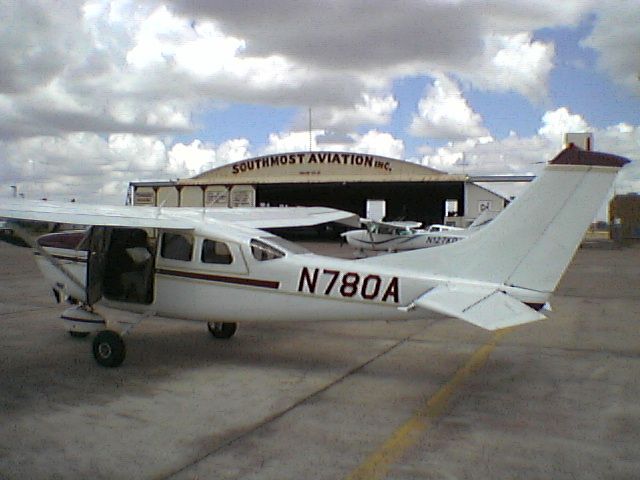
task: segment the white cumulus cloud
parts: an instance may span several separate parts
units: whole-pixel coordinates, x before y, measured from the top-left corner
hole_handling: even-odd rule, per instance
[[[466,74],[466,78],[474,85],[480,88],[501,91],[513,91],[519,93],[528,98],[538,102],[545,99],[548,89],[547,85],[549,76],[552,69],[555,52],[554,44],[548,42],[534,41],[530,32],[521,32],[511,35],[490,34],[484,38],[485,50],[483,57],[474,62],[476,68]]]
[[[363,93],[358,101],[352,105],[346,106],[336,106],[330,107],[320,106],[313,109],[313,120],[325,128],[346,131],[353,131],[360,125],[383,125],[389,123],[391,116],[397,108],[398,104],[397,100],[391,95],[380,96],[367,93]]]
[[[489,135],[489,131],[482,125],[482,119],[480,115],[472,110],[456,83],[444,75],[439,75],[427,90],[425,95],[418,104],[418,114],[414,114],[410,129],[410,133],[415,136],[439,139],[461,140],[471,137],[483,137]]]
[[[219,145],[208,145],[197,139],[189,144],[178,143],[172,146],[168,153],[168,162],[167,173],[173,177],[185,178],[194,176],[208,170],[230,163],[241,160],[250,156],[249,147],[249,143],[247,139],[235,139],[229,140]]]
[[[613,2],[599,2],[595,13],[596,17],[594,29],[591,34],[583,41],[583,45],[593,48],[598,52],[598,64],[611,78],[640,94],[640,41],[640,6],[637,0],[620,0]]]
[[[317,138],[327,136],[324,130],[312,130],[311,135],[311,149],[316,150],[324,150],[368,153],[400,159],[404,157],[404,145],[402,140],[395,138],[388,133],[373,129],[364,134],[349,134],[345,142],[336,137],[336,141],[318,143]],[[300,151],[309,151],[309,132],[298,131],[278,134],[270,134],[269,143],[264,150],[263,154]]]
[[[566,106],[545,113],[541,119],[541,125],[536,135],[521,137],[514,133],[503,139],[470,139],[451,143],[438,149],[428,148],[420,160],[423,164],[455,173],[480,174],[537,174],[545,163],[551,159],[563,148],[563,134],[569,132],[591,132],[594,139],[594,150],[620,155],[633,161],[620,172],[615,187],[615,193],[640,192],[640,127],[624,123],[602,128],[596,128],[588,124],[580,115],[570,113]],[[511,187],[510,194],[518,192]]]
[[[562,107],[553,111],[549,111],[544,114],[542,118],[542,125],[538,131],[538,133],[553,142],[562,142],[565,133],[575,133],[586,132],[590,129],[587,123],[579,114],[571,114],[566,107]]]
[[[366,151],[401,158],[406,148],[402,139],[384,131],[390,123],[413,107],[402,104],[395,86],[406,78],[436,78],[418,105],[410,125],[392,126],[391,131],[409,128],[413,135],[450,142],[438,150],[430,151],[424,161],[444,166],[489,164],[515,169],[556,150],[565,131],[593,130],[596,146],[637,157],[637,128],[633,122],[594,128],[567,107],[546,112],[537,135],[494,140],[479,113],[466,101],[461,86],[486,91],[515,93],[538,105],[549,99],[549,80],[558,51],[551,41],[536,35],[541,30],[573,29],[586,20],[594,28],[582,44],[596,52],[599,67],[617,83],[640,92],[640,34],[638,1],[602,2],[594,0],[559,2],[555,0],[478,2],[474,1],[399,0],[398,4],[352,0],[327,3],[319,16],[317,0],[249,0],[241,2],[196,2],[188,0],[72,0],[61,2],[30,0],[3,3],[3,27],[0,31],[0,185],[20,184],[34,195],[73,194],[120,200],[129,180],[188,176],[204,169],[269,151],[307,150],[306,108],[313,108],[312,147]],[[248,138],[243,130],[208,144],[194,119],[213,104],[220,108],[235,104],[290,108],[303,113],[268,128],[274,134],[267,138]],[[259,144],[268,143],[260,152],[251,152],[251,144]],[[319,147],[315,139],[322,136],[325,142]]]

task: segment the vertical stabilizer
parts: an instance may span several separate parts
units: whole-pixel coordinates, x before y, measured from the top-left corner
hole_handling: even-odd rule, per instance
[[[364,262],[377,263],[431,275],[513,286],[543,292],[553,291],[571,260],[587,229],[603,202],[618,171],[628,160],[614,155],[585,151],[569,146],[548,164],[542,173],[524,192],[490,223],[464,240],[435,248],[416,250],[362,260]]]

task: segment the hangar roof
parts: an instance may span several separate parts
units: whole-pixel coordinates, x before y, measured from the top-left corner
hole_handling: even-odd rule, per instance
[[[345,152],[312,151],[276,154],[247,159],[207,171],[192,178],[181,180],[179,184],[209,184],[214,183],[237,184],[287,183],[369,182],[446,181],[465,181],[467,177],[463,175],[448,174],[431,168],[409,162],[376,155]]]

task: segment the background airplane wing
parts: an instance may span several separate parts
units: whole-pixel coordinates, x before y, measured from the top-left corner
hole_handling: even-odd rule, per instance
[[[471,224],[468,228],[469,230],[481,228],[493,220],[501,212],[486,210],[480,214]]]
[[[371,220],[363,217],[360,221],[363,225],[377,225],[392,228],[405,228],[416,229],[422,226],[422,222],[410,221],[381,221]]]
[[[259,229],[311,226],[332,222],[336,222],[355,227],[359,226],[359,217],[353,213],[326,207],[262,207],[258,208],[227,208],[205,209],[205,218],[217,220]],[[202,212],[201,208],[196,211]]]
[[[113,206],[26,200],[0,200],[0,218],[84,225],[92,225],[192,230],[200,223],[209,221],[213,222],[217,221],[241,225],[253,228],[279,228],[316,225],[331,222],[338,222],[354,226],[359,224],[358,216],[349,212],[322,207],[243,208],[214,208],[126,206]]]

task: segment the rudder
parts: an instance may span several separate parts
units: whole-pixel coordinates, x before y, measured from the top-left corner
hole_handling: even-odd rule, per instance
[[[571,260],[586,230],[602,204],[618,171],[628,160],[614,155],[584,151],[570,146],[555,157],[530,187],[489,224],[468,238],[455,243],[430,249],[417,250],[361,260],[365,262],[382,264],[429,275],[524,288],[541,292],[553,291]]]

